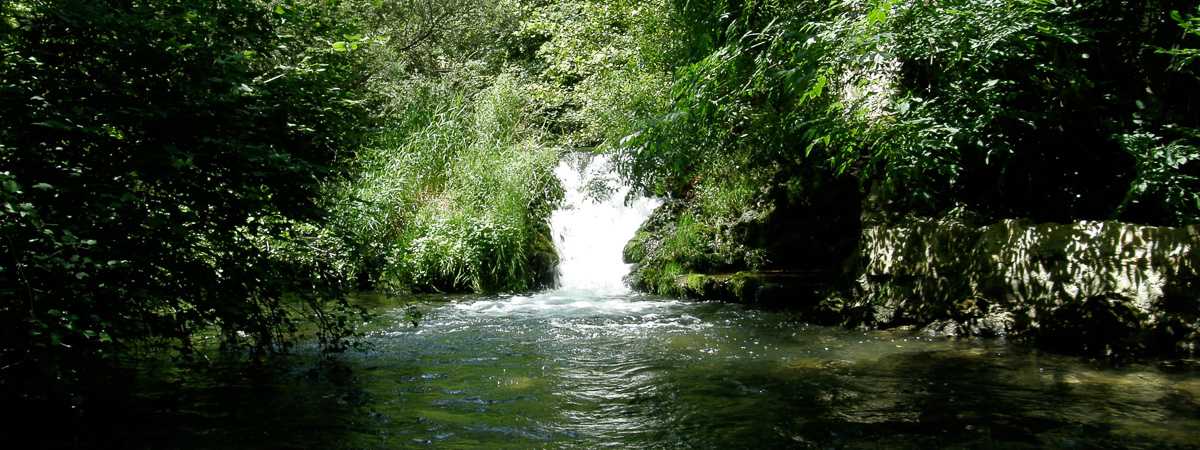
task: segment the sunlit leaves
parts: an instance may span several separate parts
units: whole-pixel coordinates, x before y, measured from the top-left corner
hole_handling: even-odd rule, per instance
[[[412,91],[399,125],[389,129],[360,155],[361,170],[350,183],[341,187],[334,195],[352,197],[356,202],[336,207],[336,223],[348,230],[368,262],[362,269],[383,289],[475,291],[525,290],[542,285],[554,255],[545,222],[562,194],[552,171],[558,155],[555,149],[540,142],[545,137],[526,114],[528,91],[511,73],[492,78],[492,86],[476,93],[454,91],[459,88],[445,82]]]
[[[1168,49],[1160,49],[1157,51],[1174,56],[1176,60],[1172,62],[1172,67],[1176,70],[1186,70],[1200,59],[1200,6],[1198,6],[1195,13],[1185,15],[1177,10],[1171,10],[1170,17],[1184,30],[1186,44]]]
[[[0,18],[20,20],[21,29],[0,31],[0,116],[0,248],[0,295],[15,302],[0,309],[3,366],[48,371],[28,379],[58,380],[75,372],[75,367],[117,355],[128,345],[150,342],[187,350],[192,334],[212,326],[228,326],[231,343],[265,351],[281,348],[295,314],[283,308],[282,292],[303,290],[318,311],[338,296],[341,287],[327,280],[320,263],[307,265],[284,241],[303,237],[288,226],[318,220],[324,211],[312,202],[321,183],[345,167],[338,154],[351,152],[369,125],[362,56],[331,51],[325,39],[331,34],[360,43],[354,25],[325,2],[291,1],[286,2],[173,0],[138,2],[64,0],[49,2],[5,2]]]
[[[1167,12],[1149,5],[1136,11],[1142,21],[1127,20],[1116,3],[1067,3],[1037,0],[1005,1],[994,0],[935,2],[885,0],[834,2],[752,2],[704,9],[690,3],[674,7],[688,17],[682,26],[695,28],[690,46],[700,55],[677,70],[673,90],[674,106],[630,143],[623,165],[626,174],[652,191],[686,193],[695,180],[726,165],[745,164],[770,170],[784,163],[826,167],[836,174],[855,174],[865,187],[894,194],[893,205],[930,212],[962,202],[993,214],[1033,215],[1044,220],[1110,217],[1134,167],[1116,147],[1115,130],[1159,120],[1183,120],[1182,110],[1165,111],[1163,102],[1154,97],[1167,88],[1188,96],[1182,84],[1140,86],[1141,80],[1161,83],[1164,64],[1139,49],[1139,41],[1178,35],[1167,28]],[[1175,14],[1186,32],[1194,20]],[[1174,67],[1188,58],[1176,46]],[[1133,70],[1111,71],[1105,67],[1129,67]],[[1178,126],[1170,134],[1183,138]]]

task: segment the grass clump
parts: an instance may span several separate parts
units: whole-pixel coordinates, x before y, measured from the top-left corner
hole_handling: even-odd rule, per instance
[[[338,193],[343,199],[342,222],[351,230],[362,257],[359,276],[367,284],[394,290],[472,291],[477,292],[530,290],[550,284],[556,258],[549,240],[548,217],[563,195],[552,169],[557,162],[557,150],[541,144],[543,133],[524,118],[528,100],[517,76],[506,74],[498,76],[490,86],[478,91],[450,84],[431,83],[414,87],[397,127],[384,134],[361,155],[362,166],[356,177],[342,185]]]

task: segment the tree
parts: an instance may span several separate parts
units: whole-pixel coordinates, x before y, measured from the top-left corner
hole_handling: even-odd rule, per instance
[[[355,39],[353,23],[322,2],[235,0],[36,0],[9,4],[0,9],[0,197],[0,380],[10,395],[30,397],[56,391],[72,395],[90,367],[107,364],[145,344],[191,353],[194,335],[219,329],[228,348],[250,348],[262,353],[281,348],[295,328],[293,304],[316,316],[326,343],[336,347],[350,327],[340,284],[321,260],[279,253],[308,251],[297,224],[322,222],[323,210],[314,202],[322,181],[340,172],[370,125],[361,54],[332,44]],[[288,293],[297,294],[298,302],[284,300]]]

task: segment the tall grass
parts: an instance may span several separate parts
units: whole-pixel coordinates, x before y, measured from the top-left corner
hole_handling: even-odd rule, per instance
[[[386,288],[447,291],[521,291],[546,285],[556,260],[546,221],[563,194],[553,172],[558,152],[542,143],[543,133],[526,120],[527,97],[520,81],[513,75],[499,75],[491,86],[474,92],[459,85],[434,82],[414,85],[397,109],[403,113],[359,158],[361,166],[356,177],[340,187],[339,222],[350,230],[362,256],[361,273]]]

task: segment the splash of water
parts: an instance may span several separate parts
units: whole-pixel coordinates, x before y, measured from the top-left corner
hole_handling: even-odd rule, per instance
[[[555,170],[565,190],[564,206],[551,215],[551,228],[560,259],[558,271],[558,289],[527,295],[520,295],[455,303],[452,307],[459,313],[488,317],[531,317],[548,319],[645,316],[650,317],[679,305],[677,301],[633,297],[623,279],[630,269],[630,265],[623,262],[623,248],[660,202],[654,199],[638,198],[626,204],[625,199],[630,190],[618,182],[607,157],[567,157]]]
[[[564,206],[551,216],[551,226],[557,248],[561,258],[558,278],[560,289],[586,291],[597,294],[620,295],[629,291],[623,280],[631,266],[622,261],[623,248],[660,202],[650,198],[637,198],[625,203],[629,188],[617,182],[610,160],[602,155],[589,158],[565,158],[555,171],[565,190]]]

